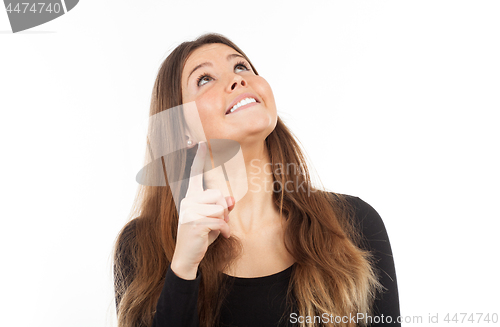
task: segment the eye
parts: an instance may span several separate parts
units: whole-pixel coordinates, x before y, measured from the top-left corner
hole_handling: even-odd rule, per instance
[[[246,64],[242,61],[240,62],[238,62],[235,66],[235,70],[239,68],[237,67],[244,68],[241,70],[245,71],[249,70]]]
[[[200,86],[204,85],[205,84],[211,80],[212,80],[212,77],[208,74],[205,73],[201,75],[197,78],[197,85]]]

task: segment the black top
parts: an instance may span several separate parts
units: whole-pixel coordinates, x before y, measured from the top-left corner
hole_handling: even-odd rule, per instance
[[[299,326],[299,319],[298,312],[286,314],[284,319],[278,324],[285,310],[286,292],[295,263],[288,268],[273,275],[253,278],[228,277],[234,281],[221,310],[220,326],[236,326],[240,327],[251,326]],[[397,321],[400,314],[397,284],[395,269],[390,243],[383,221],[375,209],[358,197],[346,196],[350,203],[354,205],[356,211],[355,218],[361,229],[364,241],[361,247],[372,252],[375,258],[379,279],[386,291],[377,294],[372,313],[373,323],[369,326],[402,326]],[[197,299],[201,276],[199,271],[195,280],[186,280],[179,277],[168,266],[164,286],[157,305],[157,310],[154,318],[153,327],[198,326],[197,305]]]

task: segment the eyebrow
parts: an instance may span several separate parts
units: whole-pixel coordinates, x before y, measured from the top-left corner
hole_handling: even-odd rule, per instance
[[[207,66],[211,66],[212,68],[213,64],[210,62],[205,62],[198,65],[192,70],[188,76],[187,80],[188,82],[190,77],[193,73],[193,72],[200,68]],[[234,54],[230,54],[226,57],[227,61],[229,61],[234,58],[236,57],[240,57],[246,60],[243,56],[239,54],[233,53]]]

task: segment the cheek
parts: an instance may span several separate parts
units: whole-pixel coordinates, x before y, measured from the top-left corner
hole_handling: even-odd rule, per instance
[[[275,105],[274,96],[271,87],[267,81],[262,77],[258,76],[256,76],[255,87],[257,92],[259,92],[262,96],[267,106],[271,106],[274,107]]]
[[[220,114],[221,108],[220,97],[217,96],[216,92],[207,91],[196,98],[196,102],[200,115],[200,117],[209,119],[215,117]]]
[[[263,95],[263,100],[268,110],[269,115],[268,120],[268,125],[272,132],[275,127],[277,123],[278,118],[276,105],[273,93],[270,85],[264,78],[260,77],[260,84],[259,82],[260,89],[258,92]]]
[[[207,91],[199,96],[196,100],[196,103],[203,128],[207,137],[214,136],[214,132],[220,129],[221,117],[225,104],[221,103],[220,96],[216,96],[216,92]]]

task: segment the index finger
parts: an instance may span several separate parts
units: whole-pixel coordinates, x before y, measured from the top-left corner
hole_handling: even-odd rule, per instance
[[[187,191],[187,195],[203,191],[203,172],[207,150],[207,146],[206,142],[201,142],[198,144],[198,148],[192,164],[191,169],[188,188]]]

